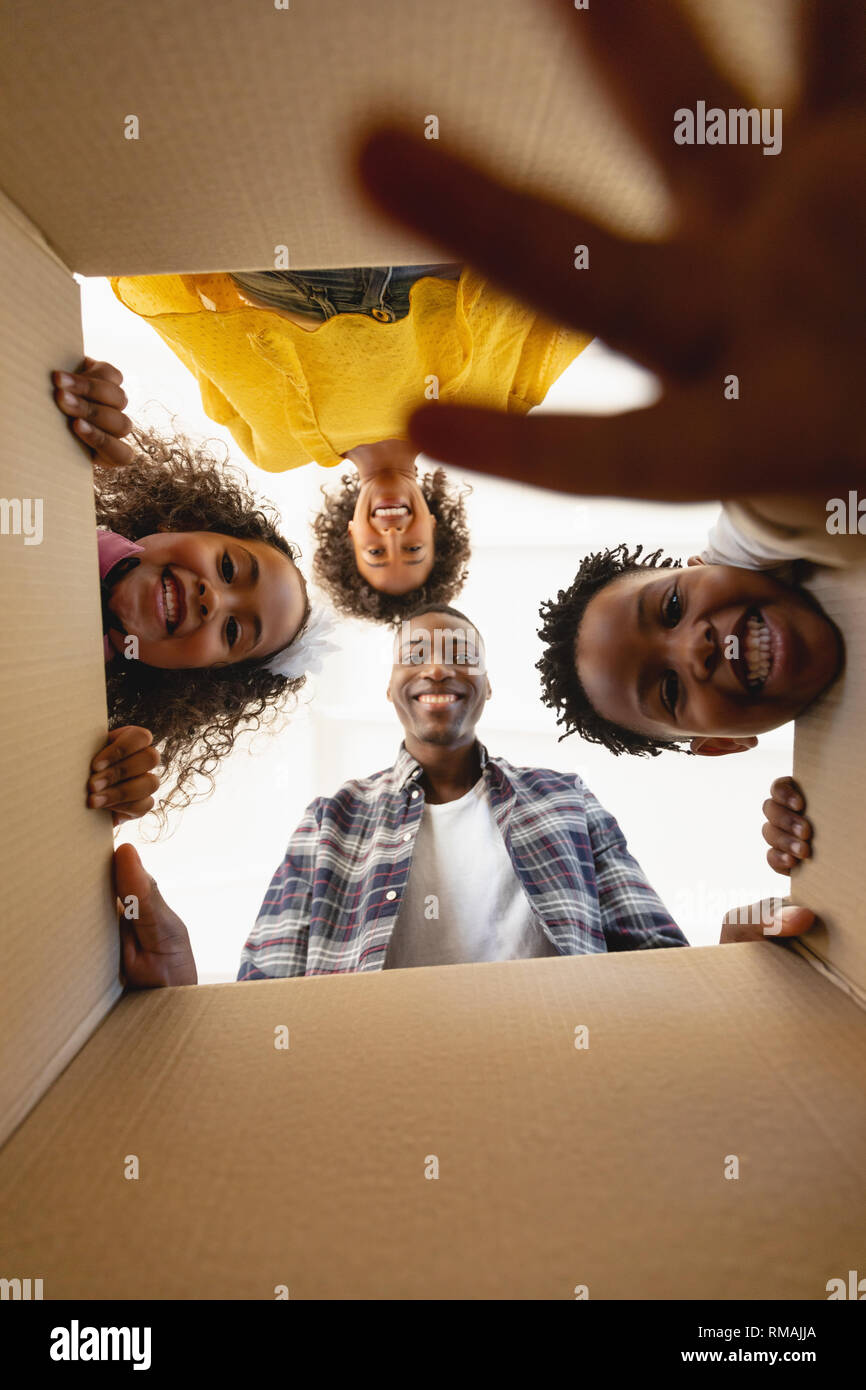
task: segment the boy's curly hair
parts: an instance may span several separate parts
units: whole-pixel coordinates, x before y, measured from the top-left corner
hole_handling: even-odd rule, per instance
[[[379,622],[398,623],[423,604],[447,604],[462,588],[467,578],[471,547],[464,500],[470,489],[459,489],[449,484],[444,469],[438,468],[433,472],[418,476],[418,485],[436,522],[434,563],[428,578],[421,586],[401,595],[391,595],[373,588],[358,572],[348,522],[352,519],[361,483],[357,472],[343,475],[334,491],[323,486],[324,505],[312,523],[317,546],[313,562],[314,576],[339,611],[349,616]]]
[[[663,557],[661,548],[640,559],[643,549],[640,545],[631,551],[624,542],[613,548],[590,554],[583,560],[571,586],[540,606],[539,613],[543,624],[537,633],[547,647],[536,667],[541,672],[542,702],[557,712],[557,724],[566,728],[559,741],[575,732],[588,741],[603,745],[616,755],[624,753],[654,757],[669,748],[684,752],[682,743],[661,741],[623,728],[600,715],[591,704],[576,673],[575,658],[576,639],[588,602],[605,586],[622,575],[647,568],[681,568],[681,562],[670,557]]]
[[[293,698],[304,684],[304,677],[290,678],[265,669],[262,658],[218,668],[163,669],[116,658],[105,667],[110,728],[133,723],[149,729],[172,785],[155,810],[164,826],[168,809],[182,809],[199,795],[212,792],[214,770],[241,732],[272,723],[280,709],[294,704]],[[93,465],[97,523],[133,541],[159,531],[210,531],[270,544],[295,561],[300,551],[281,536],[276,510],[253,495],[241,470],[212,456],[205,445],[194,444],[182,435],[164,437],[155,431],[135,428],[131,435],[141,452],[131,465],[117,468]],[[300,631],[309,618],[309,600]]]

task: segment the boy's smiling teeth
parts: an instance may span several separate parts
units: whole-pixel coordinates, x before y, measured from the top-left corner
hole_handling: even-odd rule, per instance
[[[416,697],[419,702],[427,704],[449,704],[457,701],[460,697],[453,693],[437,694],[427,693],[423,693]]]
[[[747,620],[743,643],[743,658],[749,687],[756,690],[762,688],[772,668],[773,662],[770,633],[762,617],[757,614],[751,614]]]
[[[397,506],[378,506],[373,509],[373,516],[380,517],[400,517],[409,515],[409,508],[403,505]]]

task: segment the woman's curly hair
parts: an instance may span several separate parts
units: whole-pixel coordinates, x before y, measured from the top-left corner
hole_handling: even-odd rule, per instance
[[[303,686],[305,677],[290,678],[264,668],[267,657],[217,668],[161,669],[133,660],[114,659],[105,667],[110,728],[132,723],[149,729],[171,784],[171,791],[161,797],[156,813],[164,826],[167,810],[182,809],[198,796],[212,792],[215,766],[230,752],[240,732],[270,724]],[[254,496],[242,471],[209,453],[206,445],[194,444],[182,435],[164,437],[156,431],[135,428],[131,435],[141,452],[131,465],[117,468],[93,465],[97,523],[133,541],[160,531],[210,531],[270,544],[295,561],[300,552],[280,535],[277,510]],[[309,617],[309,601],[301,630]]]
[[[639,545],[632,551],[622,543],[614,548],[590,554],[583,560],[572,584],[567,590],[560,590],[556,599],[542,603],[539,613],[543,623],[537,634],[547,646],[544,655],[535,665],[541,674],[542,702],[557,712],[557,724],[566,728],[559,741],[575,732],[588,741],[606,746],[613,754],[627,753],[654,757],[666,749],[684,750],[679,743],[661,741],[622,727],[601,716],[592,705],[576,673],[575,650],[577,635],[587,606],[592,598],[609,583],[625,574],[649,568],[681,568],[681,562],[670,557],[663,557],[661,548],[640,559],[643,547]]]
[[[434,563],[427,580],[420,586],[402,595],[391,595],[373,588],[358,572],[348,523],[353,516],[361,484],[357,472],[343,475],[335,489],[322,488],[324,506],[312,522],[317,546],[313,561],[314,576],[339,611],[349,616],[379,622],[398,623],[422,604],[447,604],[459,593],[467,579],[471,548],[464,502],[470,488],[458,489],[448,482],[444,469],[438,468],[433,472],[418,476],[418,485],[436,522]]]

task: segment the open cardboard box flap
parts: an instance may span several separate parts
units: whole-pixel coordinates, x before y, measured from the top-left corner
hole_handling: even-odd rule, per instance
[[[612,111],[609,96],[576,42],[569,43],[561,20],[543,0],[436,0],[377,0],[373,7],[346,0],[289,0],[290,8],[228,0],[150,0],[128,7],[111,0],[69,0],[52,11],[50,25],[29,0],[7,0],[3,7],[5,66],[0,121],[4,192],[41,228],[67,265],[84,275],[254,269],[274,264],[274,245],[286,245],[292,266],[410,264],[441,259],[441,249],[377,216],[355,188],[350,169],[351,141],[380,113],[392,112],[420,134],[428,116],[436,116],[444,145],[458,141],[508,168],[514,177],[566,197],[575,195],[624,228],[651,234],[666,215],[662,185]],[[791,77],[790,0],[699,0],[688,7],[727,65],[763,89],[762,103],[773,105]],[[139,118],[139,139],[126,139],[129,116]]]
[[[768,943],[178,989],[124,998],[0,1155],[0,1199],[5,1210],[4,1268],[44,1279],[45,1297],[272,1299],[279,1284],[294,1298],[572,1298],[579,1284],[594,1298],[825,1298],[827,1281],[862,1266],[862,1236],[855,1216],[863,1207],[861,1080],[866,1059],[866,1028],[860,1008],[791,952]],[[123,1178],[128,1154],[141,1163],[137,1182]],[[289,1050],[274,1048],[275,1028],[289,1028]],[[723,1176],[730,1154],[740,1161],[739,1181]],[[588,1028],[588,1049],[575,1048],[575,1027]]]
[[[595,1297],[824,1297],[826,1282],[863,1262],[851,1214],[863,1208],[861,1081],[866,1051],[866,945],[852,845],[862,838],[864,594],[850,577],[823,577],[819,594],[849,639],[849,674],[798,727],[796,765],[819,829],[814,862],[801,871],[797,894],[828,922],[802,955],[777,943],[167,990],[120,999],[108,822],[83,808],[80,771],[106,729],[90,468],[51,403],[48,370],[81,357],[79,299],[69,271],[108,273],[264,266],[283,242],[296,265],[413,262],[434,249],[359,212],[342,165],[344,132],[378,101],[467,130],[514,172],[583,193],[625,226],[657,225],[655,186],[615,126],[597,122],[594,86],[579,93],[542,9],[517,3],[377,6],[375,23],[352,3],[255,15],[231,1],[150,3],[127,13],[105,3],[70,4],[46,27],[21,2],[5,8],[15,59],[0,102],[0,130],[8,156],[0,234],[5,290],[2,308],[3,497],[43,501],[43,543],[2,537],[0,571],[5,608],[0,710],[5,806],[2,852],[0,1179],[3,1278],[42,1278],[49,1297],[270,1297],[281,1283],[295,1296],[571,1297],[580,1283]],[[784,5],[729,6],[728,46],[759,74]],[[141,115],[141,140],[123,141],[125,114]],[[123,1177],[128,1154],[142,1164],[138,1182]],[[728,1155],[740,1160],[740,1180],[724,1179]],[[289,1028],[289,1050],[274,1048],[277,1026]],[[576,1026],[589,1028],[589,1049],[575,1048]]]
[[[3,427],[0,497],[42,501],[42,544],[25,544],[24,536],[0,535],[0,585],[4,614],[0,671],[0,764],[3,770],[2,907],[0,914],[0,1139],[19,1122],[119,997],[117,936],[110,876],[112,841],[109,819],[86,813],[81,772],[105,738],[106,712],[93,489],[90,465],[53,404],[49,371],[59,364],[76,365],[82,354],[79,291],[73,280],[41,246],[36,233],[7,201],[0,203],[0,253],[3,275],[0,393]]]
[[[845,671],[841,677],[795,726],[794,773],[803,789],[815,833],[812,857],[798,869],[795,887],[797,902],[818,912],[823,924],[810,931],[800,946],[817,964],[824,964],[838,982],[850,988],[860,1003],[866,1003],[866,912],[864,908],[862,849],[864,842],[864,779],[866,775],[866,753],[863,746],[863,713],[866,708],[866,572],[862,569],[843,572],[820,572],[806,584],[844,634],[846,649]]]

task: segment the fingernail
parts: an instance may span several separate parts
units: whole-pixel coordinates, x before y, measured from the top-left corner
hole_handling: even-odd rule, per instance
[[[91,805],[95,808],[103,805],[107,799],[106,797],[98,795],[91,797]]]
[[[61,387],[68,388],[74,386],[74,379],[70,374],[63,372],[59,372],[56,377],[57,384]]]
[[[86,420],[79,420],[78,425],[81,431],[86,434],[90,434],[93,433],[93,428]]]
[[[107,778],[100,778],[93,781],[91,785],[93,791],[98,791],[107,786]]]
[[[791,843],[790,850],[792,854],[796,856],[800,856],[802,849],[802,845],[799,841],[795,841]]]
[[[805,825],[801,822],[795,822],[793,829],[796,834],[803,836],[805,832]]]
[[[789,808],[796,810],[801,809],[801,801],[799,797],[794,796],[789,799],[788,804]]]
[[[109,763],[107,759],[103,759],[93,764],[93,771],[100,771],[108,767]]]
[[[76,407],[78,404],[78,399],[73,393],[66,391],[61,392],[60,399],[63,404],[70,407]]]

